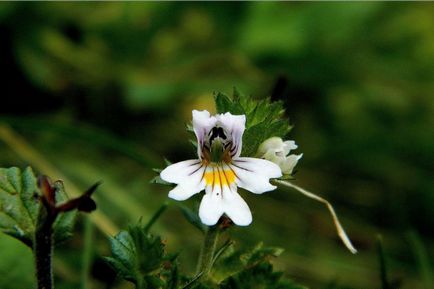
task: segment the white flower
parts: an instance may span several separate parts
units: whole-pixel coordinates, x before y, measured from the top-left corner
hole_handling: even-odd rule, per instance
[[[236,224],[242,226],[249,225],[252,221],[252,215],[247,204],[237,192],[237,187],[243,188],[253,193],[260,194],[277,188],[269,183],[270,178],[278,178],[282,176],[279,166],[267,160],[247,157],[240,157],[242,146],[242,138],[245,128],[246,115],[233,115],[228,113],[211,116],[209,112],[193,110],[193,128],[197,138],[197,149],[198,159],[182,161],[169,166],[161,172],[160,177],[168,182],[178,185],[169,192],[169,197],[179,201],[187,199],[203,190],[206,192],[202,199],[199,210],[199,217],[203,223],[210,226],[215,225],[224,213]]]
[[[283,174],[292,174],[293,170],[297,163],[301,158],[303,154],[296,155],[294,154],[288,155],[291,150],[297,149],[297,146],[294,141],[290,140],[288,141],[284,141],[278,137],[271,137],[262,143],[259,147],[257,153],[258,157],[263,158],[272,162],[278,165],[281,169]]]

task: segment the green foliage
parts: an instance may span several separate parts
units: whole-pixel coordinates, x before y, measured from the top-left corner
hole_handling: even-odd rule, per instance
[[[32,245],[37,217],[40,205],[38,200],[36,179],[31,168],[26,168],[22,173],[19,168],[13,167],[8,169],[0,168],[0,203],[1,207],[0,216],[0,227],[3,232],[17,239],[30,246]]]
[[[254,247],[246,250],[237,250],[233,247],[234,242],[229,239],[220,246],[214,254],[210,279],[201,278],[201,274],[191,277],[179,272],[176,254],[171,255],[165,253],[165,244],[159,236],[155,236],[149,233],[149,229],[161,215],[167,205],[163,205],[145,226],[140,222],[134,225],[130,225],[127,230],[122,231],[110,240],[112,257],[105,257],[106,262],[111,265],[121,278],[131,282],[139,289],[148,288],[162,288],[167,289],[184,288],[204,289],[253,288],[288,289],[305,289],[284,278],[282,272],[274,272],[269,259],[280,256],[283,249],[272,247],[265,247],[260,243]],[[186,208],[184,212],[189,213]],[[190,222],[195,226],[195,222]]]
[[[53,225],[53,237],[55,244],[62,242],[66,240],[72,236],[77,214],[77,210],[74,210],[66,212],[60,213]],[[53,184],[56,190],[55,194],[56,198],[56,203],[60,205],[65,202],[69,199],[62,181],[57,181]]]
[[[283,274],[280,272],[273,272],[273,266],[269,263],[263,262],[256,265],[249,267],[237,274],[228,278],[227,280],[223,281],[220,287],[222,289],[306,289],[306,287],[298,285],[288,280],[283,279]]]
[[[130,225],[126,231],[122,231],[110,240],[113,257],[106,257],[105,259],[116,271],[122,278],[135,284],[137,288],[175,288],[178,277],[178,272],[177,265],[173,263],[177,256],[172,256],[165,254],[165,245],[160,237],[151,235],[148,230],[151,226],[145,226],[140,223],[134,225]]]
[[[10,168],[0,168],[0,229],[5,233],[21,241],[32,248],[38,214],[41,212],[40,193],[35,176],[32,169],[28,167],[23,171],[15,167]],[[70,237],[75,220],[76,213],[72,211],[61,214],[54,223],[53,230],[54,234],[53,237],[56,244]],[[67,195],[61,182],[55,182],[56,195],[56,201],[61,203],[67,200]]]
[[[283,273],[274,271],[269,259],[282,255],[283,249],[272,247],[265,247],[260,243],[251,249],[242,251],[241,250],[224,253],[220,261],[217,261],[213,276],[215,280],[222,280],[219,285],[221,289],[248,289],[252,288],[282,289],[302,289],[307,287],[298,285],[287,279],[283,278]]]
[[[434,218],[433,146],[434,85],[433,23],[434,5],[430,3],[354,2],[290,3],[286,2],[166,3],[149,2],[143,3],[111,2],[96,6],[92,3],[35,3],[1,2],[0,9],[3,56],[2,68],[9,81],[4,81],[1,119],[12,116],[15,122],[6,121],[66,177],[82,187],[96,179],[103,179],[105,184],[97,207],[108,219],[120,225],[147,214],[167,198],[167,190],[147,184],[153,164],[146,161],[148,155],[157,160],[165,155],[175,160],[194,153],[183,141],[185,133],[179,123],[189,120],[191,108],[211,108],[208,92],[213,89],[224,90],[236,85],[248,94],[267,95],[283,100],[291,118],[297,125],[297,142],[306,157],[300,177],[302,183],[312,183],[340,205],[337,209],[353,238],[365,248],[362,257],[350,257],[335,240],[320,229],[307,239],[306,226],[321,226],[327,212],[321,209],[312,210],[310,202],[300,202],[291,195],[273,191],[273,198],[251,197],[248,204],[257,212],[253,229],[234,230],[233,237],[240,242],[254,242],[266,238],[268,243],[285,244],[291,253],[279,257],[279,264],[316,288],[323,288],[336,278],[337,285],[327,289],[380,288],[377,255],[372,245],[372,232],[381,231],[385,236],[390,278],[397,272],[412,289],[427,289],[401,228],[409,228],[421,233],[420,238],[427,248],[420,257],[434,261],[432,249]],[[80,288],[72,276],[78,276],[81,266],[75,258],[65,257],[61,253],[76,250],[77,242],[69,242],[55,252],[66,267],[57,288]],[[17,153],[1,143],[1,163],[22,166],[30,161],[26,154]],[[168,232],[183,232],[188,222],[172,222],[180,216],[175,209],[159,227]],[[190,234],[171,235],[177,244],[185,244],[184,252],[192,250],[195,245]],[[97,234],[94,239],[96,254],[104,253],[104,234]],[[106,288],[109,276],[103,281],[91,279],[91,288]],[[17,278],[14,288],[32,288]],[[194,259],[187,255],[184,266],[192,268]],[[3,251],[0,260],[7,262]]]
[[[213,270],[213,278],[218,281],[222,281],[230,277],[242,272],[247,268],[253,267],[259,264],[264,262],[268,262],[273,257],[277,257],[281,255],[284,249],[273,247],[264,247],[261,242],[254,247],[250,249],[246,250],[235,250],[232,245],[222,256],[215,264],[215,268]]]
[[[236,115],[245,114],[246,116],[246,129],[243,136],[243,143],[242,156],[254,156],[260,144],[267,139],[274,136],[285,138],[291,129],[288,118],[285,117],[285,112],[282,101],[272,101],[268,98],[259,100],[243,95],[234,87],[233,96],[231,97],[219,92],[215,94],[215,101],[217,112],[222,113],[229,112]]]
[[[163,185],[172,186],[172,184],[161,179],[160,174],[162,170],[163,169],[160,169],[154,168],[153,171],[158,174],[157,176],[153,177],[150,181],[150,183],[155,184]]]

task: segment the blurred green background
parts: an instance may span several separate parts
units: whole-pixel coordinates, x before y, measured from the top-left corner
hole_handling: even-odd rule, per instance
[[[233,86],[258,98],[268,96],[275,100],[283,100],[294,128],[289,138],[296,140],[304,156],[299,164],[295,182],[327,198],[334,204],[344,226],[360,253],[353,256],[341,245],[326,208],[294,191],[279,190],[260,196],[244,194],[253,211],[254,223],[246,228],[234,228],[232,233],[240,247],[260,242],[285,248],[285,254],[274,262],[289,277],[312,288],[381,288],[376,240],[378,233],[383,236],[389,278],[401,288],[433,288],[431,267],[434,254],[434,169],[434,3],[337,2],[333,3],[187,3],[103,3],[0,3],[1,58],[0,159],[2,167],[31,165],[38,171],[64,180],[71,193],[77,193],[100,179],[104,182],[97,193],[99,207],[92,236],[92,258],[89,268],[82,265],[83,232],[86,222],[82,215],[73,238],[56,249],[55,268],[57,288],[79,288],[80,275],[89,272],[88,288],[133,288],[128,284],[120,282],[99,257],[110,254],[105,233],[114,233],[142,216],[146,220],[167,198],[168,188],[150,184],[154,167],[164,167],[164,157],[174,162],[195,156],[184,125],[190,121],[192,108],[214,110],[212,91],[231,92]],[[167,239],[169,251],[181,251],[182,270],[192,272],[200,244],[202,234],[183,219],[174,201],[153,231]],[[33,288],[32,253],[19,242],[0,234],[0,288]],[[194,207],[200,199],[196,198],[184,204]]]

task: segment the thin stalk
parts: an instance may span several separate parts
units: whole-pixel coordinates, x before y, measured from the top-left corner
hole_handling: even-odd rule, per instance
[[[36,277],[37,279],[38,289],[53,289],[53,273],[52,266],[53,244],[53,233],[52,226],[57,216],[51,214],[49,210],[45,206],[46,204],[44,203],[40,210],[40,216],[38,220],[35,235],[33,252],[35,257]]]
[[[209,274],[211,271],[214,259],[214,256],[219,235],[219,226],[218,225],[209,227],[205,235],[203,245],[199,257],[198,262],[197,275],[201,274],[200,278],[204,278],[204,279],[208,278]]]
[[[274,180],[274,183],[276,183],[296,190],[306,196],[310,198],[325,204],[329,211],[332,217],[338,234],[344,244],[353,254],[357,253],[357,251],[352,244],[345,231],[340,223],[336,213],[333,207],[328,201],[323,198],[304,189],[288,181],[278,180]]]
[[[136,289],[146,289],[147,287],[145,282],[143,278],[143,276],[139,276],[141,277],[137,280]]]
[[[90,267],[92,259],[93,247],[93,241],[92,243],[93,237],[93,233],[94,229],[93,225],[91,221],[88,217],[84,217],[84,244],[82,259],[81,283],[81,289],[85,289],[89,288],[88,283]]]
[[[382,238],[379,234],[379,236],[377,236],[377,248],[379,261],[380,269],[380,276],[382,287],[382,289],[390,289],[391,287],[388,280],[387,274],[387,270],[386,259],[384,250],[383,245]]]
[[[419,269],[421,276],[421,280],[423,280],[426,289],[433,289],[434,287],[433,276],[428,252],[421,239],[415,230],[408,233],[408,238],[414,255],[416,259],[416,263]]]

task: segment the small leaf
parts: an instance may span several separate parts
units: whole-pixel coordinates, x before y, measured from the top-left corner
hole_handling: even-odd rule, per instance
[[[249,267],[235,275],[231,276],[222,282],[220,286],[221,289],[245,289],[256,288],[279,289],[306,289],[306,287],[296,284],[289,280],[284,279],[282,272],[274,272],[271,264],[266,262],[262,262],[252,267]]]
[[[122,278],[135,284],[143,284],[144,281],[150,288],[159,288],[162,281],[158,278],[152,276],[160,271],[164,268],[163,264],[169,260],[164,251],[164,244],[161,239],[148,233],[147,228],[140,224],[134,225],[130,225],[126,231],[122,231],[113,238],[110,238],[112,257],[106,257],[105,259],[118,273]]]
[[[62,242],[66,240],[72,236],[73,229],[76,221],[77,211],[73,210],[65,213],[60,213],[53,225],[53,235],[54,243],[57,244]],[[56,181],[53,185],[55,189],[56,203],[61,203],[65,202],[69,199],[66,192],[62,181]]]
[[[221,93],[216,93],[215,98],[215,102],[218,113],[222,113],[229,112],[236,115],[245,114],[246,116],[246,128],[243,137],[243,145],[242,156],[254,156],[260,144],[267,139],[274,136],[285,138],[291,129],[292,128],[288,120],[284,115],[285,111],[282,102],[273,102],[268,98],[261,100],[257,100],[242,94],[234,87],[233,97],[231,98]]]
[[[41,204],[40,200],[41,194],[37,184],[37,180],[32,170],[29,166],[23,171],[15,167],[10,168],[0,168],[0,230],[9,235],[13,236],[27,245],[27,246],[32,247],[33,240],[36,228],[36,224],[40,210]],[[67,212],[59,215],[53,226],[53,236],[55,244],[64,241],[72,235],[73,226],[75,222],[76,212]],[[56,202],[64,202],[68,200],[67,195],[61,182],[55,182],[54,185],[55,190]]]
[[[216,262],[213,273],[213,277],[217,280],[223,280],[244,270],[248,267],[251,267],[263,262],[268,262],[271,258],[279,256],[283,251],[283,249],[274,247],[264,247],[261,242],[254,247],[250,249],[241,251],[237,250],[238,251],[232,250],[231,252],[227,253]],[[230,248],[226,251],[230,251]]]
[[[178,266],[175,262],[171,267],[167,274],[163,274],[165,275],[164,277],[168,280],[166,286],[163,288],[170,289],[176,289],[179,287],[179,283],[180,279]]]
[[[30,168],[26,168],[22,173],[19,168],[14,167],[10,168],[0,168],[0,228],[3,232],[16,238],[31,247],[36,224],[37,217],[40,205],[38,197],[38,190],[35,176]]]
[[[150,180],[150,183],[154,184],[158,184],[170,186],[172,186],[174,185],[161,179],[160,175],[156,176]]]
[[[218,113],[224,113],[230,111],[232,107],[232,102],[230,98],[222,93],[219,92],[214,96],[215,100],[216,109]]]

